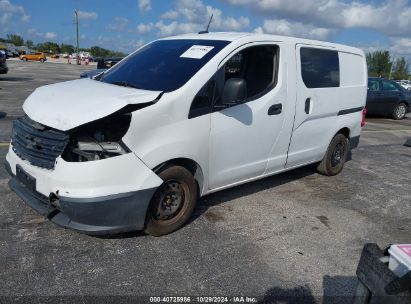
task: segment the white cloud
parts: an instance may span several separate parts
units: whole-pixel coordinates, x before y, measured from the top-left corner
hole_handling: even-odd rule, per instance
[[[134,50],[139,48],[145,44],[145,41],[141,39],[136,41],[134,40],[130,41],[128,44],[128,46],[132,48]]]
[[[98,14],[96,12],[92,12],[80,11],[79,9],[78,14],[78,18],[84,20],[96,20],[98,18]]]
[[[174,10],[171,10],[166,12],[159,18],[163,19],[167,19],[174,20],[178,18],[179,14],[178,12]]]
[[[316,27],[312,25],[299,22],[290,22],[284,19],[278,20],[264,20],[263,25],[255,29],[255,32],[262,33],[273,34],[306,38],[322,40],[326,40],[329,36],[335,32],[335,30],[326,28],[322,28]]]
[[[128,53],[132,52],[136,50],[145,44],[145,41],[141,39],[137,40],[125,40],[127,41],[122,40],[118,42],[117,46],[119,51],[121,51],[125,53]]]
[[[392,44],[390,48],[391,51],[395,54],[399,56],[406,56],[410,58],[411,60],[411,38],[393,38],[392,40]]]
[[[357,47],[361,48],[367,53],[377,51],[383,51],[388,50],[392,56],[393,59],[404,57],[411,63],[411,38],[405,37],[407,38],[399,38],[395,37],[390,39],[390,44],[383,44],[363,45],[357,45]]]
[[[146,12],[151,10],[152,9],[151,4],[151,0],[139,0],[138,3],[138,7],[141,12]]]
[[[44,33],[40,32],[37,29],[33,28],[29,28],[27,32],[29,36],[29,38],[39,38],[44,36]]]
[[[0,24],[5,25],[9,23],[12,18],[13,15],[10,13],[4,13],[0,18]]]
[[[46,39],[50,39],[52,40],[56,38],[57,36],[57,34],[53,32],[46,32],[44,35],[44,36]]]
[[[291,21],[311,24],[316,27],[323,28],[335,28],[339,29],[350,28],[367,28],[375,30],[388,35],[399,36],[411,35],[411,6],[407,0],[388,0],[381,2],[366,2],[363,0],[350,1],[336,0],[317,0],[314,5],[312,1],[300,0],[221,0],[232,5],[243,6],[256,14],[260,16],[264,16],[268,19],[272,19],[276,18]]]
[[[206,15],[211,16],[212,13],[213,15],[212,24],[211,22],[210,28],[219,30],[228,31],[237,31],[242,30],[249,27],[250,26],[250,22],[249,18],[242,16],[241,16],[237,18],[231,17],[227,17],[223,16],[223,14],[221,10],[214,8],[208,6],[207,8],[208,14]],[[209,19],[205,20],[208,24]]]
[[[157,35],[161,37],[171,36],[173,35],[197,32],[203,28],[200,24],[192,23],[181,23],[174,21],[168,24],[164,24],[164,21],[160,21],[155,24],[155,26],[158,30],[158,31]]]
[[[141,34],[143,35],[148,33],[151,32],[154,26],[154,24],[153,23],[149,23],[145,24],[144,23],[140,23],[136,28],[135,31],[136,33]]]
[[[112,31],[123,31],[127,28],[129,21],[127,18],[121,17],[116,17],[113,22],[106,27],[107,30]]]
[[[31,28],[27,30],[28,37],[31,39],[42,39],[53,40],[57,38],[57,34],[53,32],[44,32],[46,33],[36,30],[38,29],[32,28]]]
[[[114,38],[113,37],[109,37],[105,35],[99,35],[97,38],[98,42],[101,44],[107,43],[111,43],[114,42]]]
[[[21,18],[21,21],[26,23],[30,22],[31,18],[31,16],[25,14],[25,16],[24,14]]]
[[[14,16],[18,16],[22,22],[26,22],[26,23],[30,21],[30,15],[26,14],[25,10],[23,6],[17,5],[12,4],[9,0],[0,0],[0,24],[4,25],[8,23],[12,20]]]
[[[162,19],[154,25],[158,30],[158,36],[165,36],[181,34],[193,32],[197,32],[201,30],[205,30],[211,16],[213,13],[213,19],[210,28],[211,30],[234,31],[244,30],[250,26],[250,22],[249,18],[243,16],[237,17],[225,16],[220,9],[205,5],[202,0],[176,0],[175,5],[173,9],[165,12],[160,18]],[[163,19],[175,20],[174,21],[167,23]],[[175,21],[178,17],[181,21],[179,22]]]

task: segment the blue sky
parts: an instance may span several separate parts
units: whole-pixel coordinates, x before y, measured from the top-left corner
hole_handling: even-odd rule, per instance
[[[398,56],[411,57],[411,0],[395,0],[377,1],[319,0],[315,1],[301,0],[125,0],[118,1],[96,0],[0,0],[0,37],[10,33],[17,33],[35,42],[54,41],[60,43],[75,44],[75,37],[73,11],[77,8],[80,12],[80,47],[96,45],[125,52],[129,52],[143,44],[159,37],[197,31],[204,28],[212,11],[215,17],[211,27],[211,31],[235,31],[260,32],[332,41],[361,47],[367,51],[379,49],[388,49]]]

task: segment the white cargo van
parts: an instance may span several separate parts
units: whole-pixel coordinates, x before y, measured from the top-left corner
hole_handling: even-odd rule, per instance
[[[26,203],[56,224],[90,234],[103,234],[141,230],[153,235],[163,235],[176,230],[189,219],[198,198],[213,192],[309,164],[318,163],[318,172],[327,175],[336,175],[342,170],[348,151],[358,145],[364,114],[367,90],[367,72],[364,54],[360,49],[330,43],[279,36],[242,33],[199,33],[157,40],[141,48],[95,79],[82,79],[44,86],[34,91],[25,102],[23,108],[26,116],[14,121],[12,141],[7,157],[7,168],[12,176],[9,185]]]

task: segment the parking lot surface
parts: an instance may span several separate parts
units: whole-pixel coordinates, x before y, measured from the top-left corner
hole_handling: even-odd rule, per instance
[[[304,296],[308,303],[321,302],[326,299],[350,301],[357,282],[355,272],[364,243],[374,242],[383,247],[391,243],[409,243],[411,239],[411,148],[403,145],[407,138],[411,137],[411,115],[402,121],[379,118],[369,119],[361,138],[360,147],[354,151],[342,174],[335,177],[320,176],[311,166],[295,170],[213,194],[200,200],[191,223],[171,235],[157,238],[138,233],[132,233],[109,237],[93,237],[57,227],[34,212],[7,188],[8,177],[3,167],[11,132],[11,123],[14,118],[23,114],[21,107],[26,97],[38,86],[78,78],[81,71],[90,68],[77,65],[28,63],[14,61],[9,63],[10,74],[0,76],[0,111],[8,115],[0,119],[0,242],[0,296],[38,295],[43,296],[85,295],[90,296],[120,295],[147,296],[173,295],[248,296],[283,299]]]

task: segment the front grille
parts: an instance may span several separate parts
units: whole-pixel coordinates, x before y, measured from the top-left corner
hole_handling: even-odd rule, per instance
[[[27,117],[23,117],[13,121],[12,144],[12,150],[21,158],[28,161],[33,165],[43,168],[54,169],[55,161],[58,156],[62,154],[69,140],[69,136],[63,132],[46,127],[38,123],[33,121]]]

